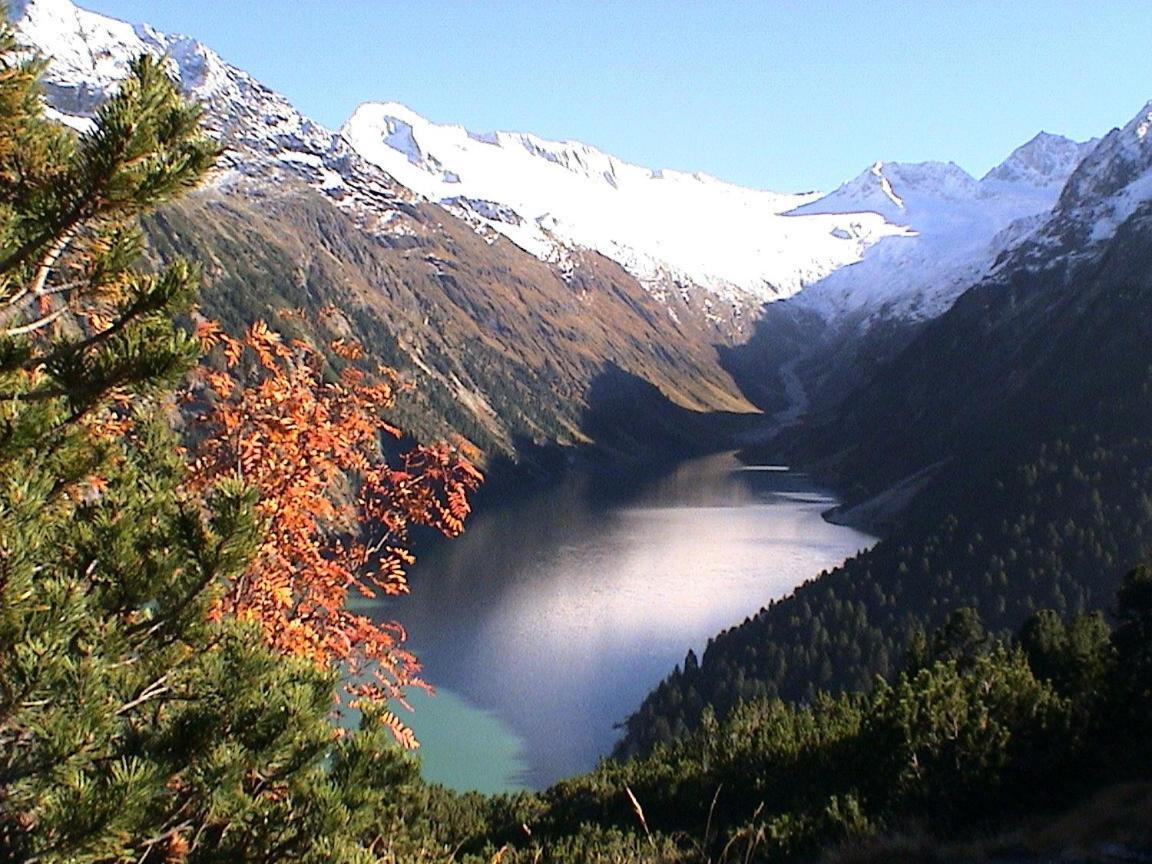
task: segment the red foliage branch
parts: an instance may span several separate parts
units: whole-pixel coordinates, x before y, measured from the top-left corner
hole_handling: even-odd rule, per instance
[[[195,399],[202,407],[198,419],[207,434],[194,453],[193,487],[204,493],[224,477],[237,476],[259,492],[258,511],[267,524],[262,547],[244,576],[229,586],[216,611],[259,623],[269,644],[277,650],[322,664],[343,663],[356,684],[349,688],[359,700],[402,700],[405,686],[423,686],[415,657],[402,647],[407,635],[397,622],[379,622],[347,608],[349,591],[370,598],[407,592],[406,569],[414,560],[407,547],[409,526],[428,525],[452,537],[462,532],[469,509],[468,494],[478,488],[483,475],[449,445],[415,446],[390,464],[381,454],[382,437],[399,438],[402,432],[384,420],[381,412],[392,406],[399,384],[387,369],[372,377],[350,364],[363,359],[359,346],[338,340],[330,347],[350,363],[335,381],[324,380],[321,355],[303,343],[285,344],[279,335],[257,321],[240,340],[229,337],[214,323],[201,324],[197,333],[206,349],[220,349],[226,370],[203,368]],[[414,747],[410,733],[385,711],[384,717],[402,742]]]

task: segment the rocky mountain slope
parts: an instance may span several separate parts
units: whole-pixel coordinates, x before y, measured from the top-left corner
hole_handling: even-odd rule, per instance
[[[359,159],[342,138],[299,113],[283,98],[190,37],[165,35],[146,25],[136,26],[81,9],[68,0],[17,0],[8,7],[21,41],[50,60],[43,81],[50,108],[57,117],[81,130],[87,127],[86,120],[124,75],[132,58],[144,53],[169,57],[172,72],[187,95],[205,105],[205,125],[228,145],[212,185],[228,191],[246,180],[261,180],[269,188],[288,178],[300,180],[380,228],[392,221],[390,205],[412,196],[386,175]]]
[[[21,40],[50,59],[45,78],[46,95],[57,116],[80,130],[133,57],[142,52],[166,55],[185,92],[205,105],[205,122],[227,149],[207,189],[153,221],[151,235],[157,256],[186,252],[205,266],[205,311],[239,327],[256,317],[277,319],[283,327],[319,340],[351,333],[417,384],[410,424],[426,435],[460,432],[490,455],[524,453],[540,445],[588,443],[588,424],[606,427],[589,395],[605,380],[642,382],[650,387],[630,418],[613,408],[613,422],[684,420],[715,411],[751,411],[716,360],[714,344],[726,338],[696,296],[656,299],[616,263],[590,250],[573,249],[562,262],[543,262],[507,239],[477,233],[475,226],[407,188],[357,154],[344,138],[301,115],[288,102],[193,39],[157,33],[81,10],[66,0],[23,0],[12,9]]]

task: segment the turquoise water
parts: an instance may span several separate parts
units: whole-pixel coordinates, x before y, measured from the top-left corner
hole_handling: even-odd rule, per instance
[[[481,708],[449,690],[440,687],[432,696],[418,691],[409,697],[412,713],[397,710],[417,736],[423,777],[430,782],[443,784],[456,789],[495,793],[529,788],[525,779],[528,763],[524,742],[514,730],[493,712]]]

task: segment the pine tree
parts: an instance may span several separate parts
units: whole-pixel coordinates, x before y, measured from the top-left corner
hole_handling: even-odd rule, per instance
[[[1108,738],[1111,760],[1124,775],[1147,776],[1152,770],[1152,741],[1148,735],[1152,725],[1152,565],[1144,563],[1127,573],[1117,596],[1117,625],[1112,635],[1112,642],[1116,653],[1111,697],[1107,709]]]
[[[184,455],[170,428],[167,405],[172,387],[198,357],[197,341],[173,324],[195,293],[196,270],[180,260],[158,274],[135,268],[141,245],[137,216],[196,184],[210,166],[218,147],[199,132],[197,109],[184,101],[158,61],[142,57],[85,134],[77,136],[44,119],[36,83],[39,65],[17,58],[11,34],[0,26],[0,862],[167,862],[376,861],[376,850],[391,843],[378,828],[392,821],[415,770],[380,728],[339,736],[329,721],[337,671],[272,653],[254,627],[211,614],[227,584],[243,573],[261,543],[255,493],[237,481],[222,481],[200,495],[189,490]]]

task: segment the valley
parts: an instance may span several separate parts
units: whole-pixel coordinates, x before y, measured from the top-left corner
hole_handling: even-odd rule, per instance
[[[0,566],[0,862],[227,862],[731,864],[903,860],[1040,860],[1044,825],[1074,822],[1098,800],[1119,816],[1074,848],[1061,838],[1051,854],[1096,862],[1096,849],[1152,850],[1152,747],[1152,177],[1152,104],[1083,141],[1039,130],[978,177],[951,161],[876,161],[829,191],[779,192],[736,185],[701,172],[639,165],[584,142],[436,122],[398,101],[365,101],[330,129],[200,41],[55,0],[15,0],[0,98]],[[303,493],[290,480],[314,462],[323,469]],[[312,432],[314,454],[290,454]]]

